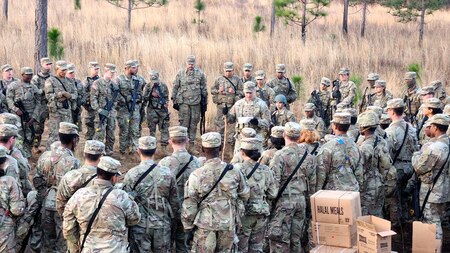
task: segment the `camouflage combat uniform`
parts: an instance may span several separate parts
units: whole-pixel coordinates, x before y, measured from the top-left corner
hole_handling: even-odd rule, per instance
[[[288,122],[296,122],[295,114],[291,111],[286,108],[284,108],[280,110],[276,109],[271,115],[271,121],[272,125],[279,126],[283,126]]]
[[[47,99],[45,93],[45,84],[46,80],[52,75],[48,72],[42,72],[42,69],[39,73],[32,77],[31,84],[35,85],[41,92],[41,96],[40,97],[41,101],[39,101],[40,107],[37,120],[37,126],[35,130],[36,132],[35,140],[36,139],[35,147],[39,147],[41,140],[43,132],[44,132],[45,124],[46,119],[49,117],[49,112],[47,103]]]
[[[341,97],[340,102],[350,106],[351,107],[353,107],[353,101],[356,95],[356,87],[355,83],[349,80],[345,83],[344,84],[341,80],[339,83],[340,83],[340,87]]]
[[[391,92],[390,92],[386,90],[385,91],[383,94],[373,94],[372,98],[371,99],[372,104],[368,104],[371,106],[374,105],[384,108],[387,106],[387,101],[388,101],[394,98]]]
[[[85,99],[86,103],[82,104],[85,109],[84,122],[86,126],[86,133],[85,138],[86,140],[90,140],[94,138],[95,132],[95,126],[96,110],[94,110],[91,106],[91,100],[90,96],[91,92],[91,88],[94,82],[99,79],[99,75],[92,77],[86,77],[86,79],[83,84],[85,93],[86,95]]]
[[[81,115],[82,111],[81,108],[84,103],[85,105],[86,99],[86,93],[84,89],[84,87],[81,80],[74,78],[76,79],[69,79],[73,85],[73,89],[77,91],[76,92],[77,98],[73,101],[72,114],[73,123],[78,126],[80,132],[82,132],[82,124]]]
[[[13,147],[9,152],[12,158],[13,158],[17,161],[17,165],[19,169],[20,186],[24,197],[27,197],[27,195],[31,190],[32,192],[32,187],[31,183],[29,179],[29,175],[31,168],[30,163],[29,165],[28,159],[25,158],[20,150],[15,147]]]
[[[317,130],[321,138],[323,138],[327,132],[327,130],[323,119],[316,115],[315,115],[311,118],[306,118],[305,116],[305,119],[310,119],[314,120],[315,124],[315,130]]]
[[[275,97],[275,93],[272,88],[271,88],[266,84],[265,83],[263,87],[259,87],[259,85],[257,85],[256,90],[256,96],[265,102],[269,109],[271,109],[275,107],[273,102]]]
[[[416,120],[418,115],[419,109],[421,105],[420,94],[419,89],[416,85],[415,87],[405,90],[402,94],[400,98],[404,99],[406,100],[405,109],[405,114],[408,119],[412,118]],[[417,122],[409,122],[415,126],[416,126]]]
[[[289,79],[285,77],[281,78],[283,79],[274,78],[267,83],[268,86],[273,89],[274,93],[274,96],[281,94],[285,96],[287,100],[288,104],[286,106],[289,110],[289,104],[294,103],[297,98],[297,93],[294,87]]]

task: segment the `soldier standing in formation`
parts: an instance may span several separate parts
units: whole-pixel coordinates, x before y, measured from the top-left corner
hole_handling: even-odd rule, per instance
[[[84,103],[85,105],[85,93],[83,85],[81,81],[75,77],[75,66],[72,64],[68,64],[66,77],[71,81],[72,85],[72,90],[76,91],[77,92],[71,95],[76,95],[76,100],[75,98],[72,102],[72,122],[79,127],[79,132],[82,132],[81,112],[81,108]]]
[[[416,80],[417,76],[416,72],[406,72],[404,78],[406,89],[401,96],[405,103],[405,110],[406,118],[413,126],[417,126],[417,116],[421,104],[420,97],[420,90],[417,84]]]
[[[295,88],[292,84],[290,80],[285,76],[286,74],[286,68],[285,64],[277,64],[276,67],[276,73],[277,71],[276,77],[270,80],[267,84],[269,87],[273,89],[274,93],[275,96],[281,94],[285,96],[287,100],[288,104],[286,108],[290,109],[290,104],[294,102],[297,98],[297,93]]]
[[[285,96],[280,94],[275,97],[274,101],[275,103],[276,109],[271,115],[271,125],[278,126],[283,126],[288,122],[296,122],[296,119],[294,113],[287,109],[286,107],[288,104]]]
[[[85,113],[84,122],[86,126],[86,134],[85,136],[87,140],[93,139],[95,132],[95,120],[97,112],[91,106],[91,100],[90,96],[91,92],[91,87],[96,80],[99,79],[99,73],[100,65],[95,61],[91,62],[89,62],[89,76],[86,77],[86,79],[83,84],[84,86],[84,90],[86,94],[86,99],[85,97],[86,102],[83,106],[85,109]]]
[[[372,99],[373,103],[370,105],[375,105],[384,108],[387,106],[387,101],[393,99],[393,95],[388,91],[386,89],[386,81],[384,80],[376,80],[374,86],[375,92]]]
[[[0,89],[4,96],[6,96],[6,92],[10,84],[19,80],[14,77],[14,71],[11,65],[10,64],[6,64],[2,66],[1,67],[2,75],[2,79],[0,79]]]
[[[375,83],[379,78],[379,74],[375,73],[369,73],[367,77],[367,81],[368,85],[364,90],[363,97],[360,102],[359,107],[359,113],[361,113],[365,111],[368,106],[372,106],[374,104],[373,97],[375,95],[376,91],[375,87]]]
[[[356,86],[354,82],[349,80],[350,72],[351,71],[347,68],[341,68],[338,74],[339,74],[339,90],[341,94],[340,101],[340,103],[342,103],[348,107],[354,107],[354,99],[356,95]]]
[[[275,93],[272,88],[269,87],[266,83],[266,76],[264,71],[263,70],[259,70],[255,72],[256,77],[255,78],[255,82],[257,85],[256,96],[262,100],[266,103],[269,109],[273,110],[274,108],[274,103]]]
[[[323,137],[326,133],[325,123],[324,123],[323,119],[316,115],[316,110],[317,110],[316,106],[312,103],[306,103],[304,106],[303,110],[304,112],[304,119],[312,119],[315,123],[315,128],[319,133],[321,138],[323,138]]]
[[[246,83],[244,82],[250,81],[254,83],[256,83],[256,80],[254,76],[252,75],[253,71],[253,65],[249,63],[245,63],[243,66],[243,75],[241,79],[241,83]]]

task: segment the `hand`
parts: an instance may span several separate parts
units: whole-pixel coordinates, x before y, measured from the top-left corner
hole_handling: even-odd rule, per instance
[[[33,118],[32,118],[27,122],[28,126],[30,126],[35,122],[37,121]]]
[[[231,87],[229,87],[228,92],[229,93],[234,94],[235,92],[233,88]]]
[[[154,91],[151,93],[152,97],[160,98],[158,97],[160,97],[158,93],[159,92]]]
[[[222,86],[219,87],[219,92],[222,92],[220,93],[224,92],[224,87]]]
[[[17,109],[16,112],[17,115],[20,116],[24,113],[19,109]]]
[[[222,113],[223,115],[227,115],[229,111],[229,110],[227,106],[223,108],[222,109]]]
[[[71,99],[71,94],[69,92],[65,91],[63,93],[62,91],[62,96],[66,98],[67,99]]]
[[[174,103],[173,106],[174,109],[178,111],[179,111],[180,107],[179,104]]]
[[[248,122],[252,125],[253,125],[257,126],[259,122],[257,118],[255,117],[253,118]]]

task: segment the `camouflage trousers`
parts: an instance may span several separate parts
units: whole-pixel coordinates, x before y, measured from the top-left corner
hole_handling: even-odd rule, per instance
[[[50,112],[49,117],[48,124],[49,136],[47,141],[46,148],[48,150],[50,150],[50,145],[54,142],[59,140],[59,123],[62,122],[67,122],[72,123],[72,119],[70,111],[65,111],[60,113],[56,112]]]
[[[152,252],[171,253],[171,232],[170,227],[164,228],[148,228],[137,226],[132,226],[132,232],[137,243],[139,248],[140,252]]]
[[[181,218],[174,219],[174,223],[172,229],[173,229],[172,233],[172,237],[175,242],[175,249],[177,253],[186,253],[190,252],[190,246],[188,245],[189,233],[191,232],[185,232],[184,229],[183,225],[180,219]]]
[[[228,253],[232,251],[235,234],[234,230],[219,231],[209,230],[199,228],[195,231],[191,253],[212,253],[217,252],[224,253]]]
[[[224,138],[225,138],[224,134],[225,132],[225,121],[223,118],[222,110],[223,106],[219,105],[218,104],[217,109],[216,116],[214,120],[215,131],[220,133],[222,136],[222,143],[224,143]],[[235,123],[228,123],[228,121],[226,125],[227,131],[226,135],[226,140],[230,145],[234,146],[235,142]],[[231,107],[228,108],[231,109]]]
[[[16,240],[15,239],[15,227],[13,222],[11,221],[3,221],[4,224],[0,227],[0,252],[13,253],[15,253]],[[3,215],[0,215],[0,219],[3,219],[5,214],[1,214]],[[7,217],[6,220],[10,220]]]
[[[43,237],[42,238],[42,245],[41,252],[62,252],[60,253],[66,252],[67,247],[65,240],[63,236],[62,227],[62,219],[56,211],[46,209],[43,211],[41,224],[42,224]]]
[[[115,137],[116,121],[115,117],[112,116],[107,118],[101,126],[100,121],[98,114],[95,120],[95,133],[93,137],[94,140],[97,140],[105,143],[105,153],[109,155],[109,154],[113,152],[114,148]]]
[[[305,197],[301,195],[291,195],[289,198],[288,195],[283,195],[277,204],[268,225],[268,236],[270,248],[270,252],[302,252],[301,240],[305,216]]]
[[[445,218],[447,205],[449,203],[432,203],[428,202],[425,206],[423,213],[423,222],[425,223],[432,224],[436,224],[436,239],[442,239],[443,237],[442,222]],[[423,203],[423,199],[422,198],[421,203]]]
[[[130,113],[126,107],[122,108],[118,111],[117,118],[119,129],[119,149],[122,154],[129,152],[136,152],[138,146],[139,130],[140,114],[139,112],[140,108],[136,103],[136,107],[134,111]]]
[[[238,238],[239,240],[238,246],[239,252],[248,253],[246,252],[253,253],[262,252],[264,244],[265,238],[265,234],[267,222],[267,216],[263,215],[246,215],[241,219],[242,225]]]
[[[86,132],[85,139],[88,140],[92,140],[95,134],[95,121],[96,115],[97,113],[93,110],[85,110],[84,123],[86,127]]]
[[[77,121],[72,123],[74,123],[74,124],[78,126],[78,131],[80,134],[83,130],[82,129],[82,121],[81,119],[82,111],[81,107],[80,107],[78,112],[74,111],[72,112],[73,114],[72,118],[74,118],[72,119]]]
[[[34,127],[34,132],[32,129],[28,124],[24,122],[24,124],[22,127],[23,131],[19,134],[22,135],[22,148],[21,150],[24,157],[27,158],[31,157],[32,153],[32,149],[34,144],[34,140],[36,137],[36,129],[38,128],[38,124],[36,122],[32,124],[33,129]],[[25,139],[26,136],[26,141]]]
[[[383,208],[385,200],[385,194],[383,185],[376,187],[378,185],[370,185],[369,183],[368,188],[362,195],[361,193],[361,203],[362,215],[373,215],[379,217],[383,217]]]
[[[41,142],[43,131],[44,133],[45,126],[45,122],[49,117],[49,113],[48,108],[46,103],[42,103],[41,106],[38,119],[36,119],[36,127],[35,132],[36,130],[35,137],[34,147],[39,147]]]
[[[168,130],[170,123],[169,113],[168,110],[158,109],[154,109],[150,107],[147,107],[147,123],[149,130],[149,135],[151,136],[155,136],[156,138],[156,129],[158,128],[160,132],[160,135],[159,142],[163,145],[167,146],[169,137],[169,132]]]
[[[200,120],[201,114],[200,108],[200,104],[196,105],[193,105],[181,104],[178,106],[180,106],[178,114],[180,126],[185,126],[188,130],[188,137],[192,147],[195,142],[196,138],[198,124]]]

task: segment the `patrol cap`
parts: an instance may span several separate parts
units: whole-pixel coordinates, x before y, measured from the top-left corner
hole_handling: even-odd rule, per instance
[[[86,153],[96,155],[100,155],[104,153],[105,151],[105,144],[99,141],[95,140],[87,140],[85,143],[84,149],[84,153]]]
[[[189,64],[195,64],[196,62],[196,57],[193,55],[189,55],[188,57],[187,55],[186,63]]]
[[[306,103],[304,106],[303,110],[306,112],[313,111],[317,108],[316,107],[313,103]]]
[[[446,105],[445,106],[443,110],[443,114],[444,113],[450,116],[450,104],[448,104]]]
[[[21,71],[22,76],[23,74],[26,75],[33,75],[33,71],[31,67],[23,67],[22,66]]]
[[[285,127],[281,126],[276,126],[272,127],[270,136],[272,137],[279,138],[283,138],[283,134],[285,129]]]
[[[224,65],[224,70],[227,71],[232,71],[234,68],[234,64],[231,62],[225,62]]]
[[[357,125],[361,128],[371,127],[376,126],[379,124],[379,118],[376,113],[375,113],[371,111],[365,111],[358,116]]]
[[[374,86],[375,87],[386,87],[386,81],[381,79],[377,80],[376,79]]]
[[[151,70],[150,69],[149,74],[151,78],[151,80],[159,80],[159,72],[156,70]]]
[[[179,137],[188,137],[187,128],[183,126],[172,126],[174,127],[169,127],[169,136],[170,138]]]
[[[244,92],[251,92],[256,91],[256,85],[255,83],[251,81],[248,81],[244,83]]]
[[[300,122],[301,128],[304,129],[311,131],[315,130],[316,129],[316,125],[317,125],[313,119],[302,119]]]
[[[322,84],[328,87],[331,86],[331,81],[330,79],[326,77],[322,77],[321,80],[321,84]]]
[[[15,125],[9,124],[1,124],[0,127],[0,136],[3,137],[18,136],[18,129]]]
[[[434,124],[445,125],[447,126],[450,125],[450,116],[445,114],[435,114],[428,120],[430,124]]]
[[[333,116],[332,123],[345,124],[351,124],[351,115],[349,113],[341,112],[339,113],[335,113]]]
[[[350,74],[350,70],[349,69],[344,67],[345,68],[341,68],[338,74],[341,75],[349,75]]]
[[[285,64],[277,64],[276,67],[276,72],[279,73],[284,73],[286,72],[286,68]]]
[[[21,126],[20,117],[15,114],[9,113],[1,113],[0,116],[0,124],[9,124],[14,125],[18,128],[22,127]]]
[[[73,64],[67,64],[67,73],[74,73],[75,71],[75,65]]]
[[[295,122],[287,122],[285,125],[285,130],[284,132],[286,136],[291,137],[299,137],[301,133],[301,128],[300,124],[299,124]]]
[[[426,108],[431,108],[442,109],[442,105],[441,101],[437,98],[428,98],[421,106],[421,107]]]
[[[429,85],[430,87],[431,85],[434,89],[439,88],[442,86],[442,81],[440,80],[436,80],[432,81]]]
[[[116,65],[115,65],[111,63],[107,63],[106,65],[105,63],[105,71],[110,71],[114,73],[116,72]]]
[[[285,104],[286,105],[287,105],[287,101],[286,97],[282,94],[280,94],[276,96],[274,100],[276,102],[280,102]]]
[[[417,75],[417,73],[415,72],[406,72],[404,76],[404,80],[407,80],[416,79]]]
[[[348,108],[348,105],[342,102],[336,105],[336,112],[343,112],[344,109]]]
[[[107,172],[108,172],[112,173],[121,175],[120,171],[121,163],[117,160],[111,157],[107,156],[104,156],[100,158],[100,162],[98,163],[97,167]]]
[[[0,147],[0,158],[5,158],[7,154],[7,151],[5,147],[1,146]]]
[[[133,60],[133,61],[136,65],[136,67],[139,67],[140,66],[140,62],[136,59]]]
[[[258,138],[245,138],[240,141],[241,147],[241,149],[250,150],[260,150],[262,147],[262,141]]]
[[[245,71],[246,70],[251,70],[249,71],[253,70],[253,65],[250,63],[245,63],[243,66],[243,70]]]
[[[216,132],[210,132],[203,134],[201,137],[202,142],[202,146],[206,148],[216,148],[221,146],[221,137],[220,133]]]
[[[64,134],[74,134],[79,135],[78,132],[78,126],[74,124],[66,122],[60,122],[59,127],[59,133]]]
[[[50,58],[46,57],[44,57],[40,59],[40,64],[42,65],[53,64]]]
[[[62,60],[60,60],[56,62],[56,68],[59,69],[63,70],[67,70],[67,62]]]
[[[157,141],[155,137],[151,136],[143,136],[138,139],[138,148],[144,150],[149,150],[156,149],[157,143]]]
[[[434,94],[435,92],[435,88],[432,86],[426,86],[422,88],[419,92],[420,95],[423,96],[430,94]]]
[[[375,73],[369,73],[367,77],[367,80],[370,81],[375,81],[379,79],[379,74]]]
[[[392,123],[392,119],[390,118],[388,114],[384,113],[383,113],[380,118],[380,124],[390,124]]]
[[[265,72],[263,70],[259,70],[255,72],[255,79],[258,80],[263,80],[265,77]]]
[[[356,109],[352,108],[347,108],[342,111],[345,113],[347,113],[351,115],[351,117],[358,117],[358,115]]]
[[[137,67],[136,63],[132,60],[129,60],[125,62],[125,67],[128,68],[135,68]]]
[[[11,65],[9,64],[4,64],[6,65],[2,65],[1,68],[2,72],[5,72],[13,69]]]
[[[405,107],[404,101],[400,98],[395,98],[393,99],[392,99],[388,101],[387,100],[387,104],[386,108],[388,109],[392,109]]]
[[[251,128],[246,127],[241,129],[240,134],[241,134],[243,138],[252,138],[256,136],[256,130],[252,128]]]
[[[375,113],[378,115],[379,119],[383,113],[383,108],[382,108],[379,106],[368,106],[366,109],[366,111],[370,111]]]
[[[96,61],[92,61],[90,62],[89,63],[89,68],[99,69],[100,67],[99,63]]]

